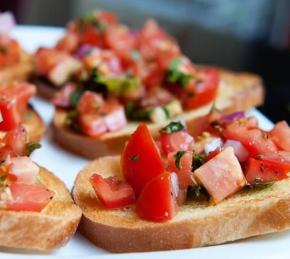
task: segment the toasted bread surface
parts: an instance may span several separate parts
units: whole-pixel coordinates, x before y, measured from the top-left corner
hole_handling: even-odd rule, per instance
[[[54,192],[53,198],[45,208],[40,212],[29,212],[25,211],[21,212],[17,212],[5,210],[0,210],[0,246],[15,248],[34,250],[40,250],[47,251],[55,249],[66,244],[75,232],[81,216],[81,210],[74,204],[68,191],[62,181],[46,169],[41,167],[40,174],[41,182],[50,190]]]
[[[31,56],[25,52],[22,52],[20,61],[16,64],[5,68],[0,70],[0,82],[3,83],[7,83],[15,81],[22,81],[27,79],[33,70],[33,64]]]
[[[134,207],[122,210],[112,210],[104,208],[99,202],[88,179],[95,171],[105,177],[116,175],[120,176],[119,156],[110,156],[95,160],[85,167],[79,174],[76,179],[72,194],[76,204],[83,210],[83,216],[79,228],[82,234],[96,245],[113,252],[130,252],[163,250],[180,249],[197,247],[220,244],[245,238],[269,233],[283,231],[290,228],[290,179],[279,181],[261,190],[245,190],[236,194],[216,205],[212,205],[208,202],[189,201],[184,205],[180,207],[176,216],[168,222],[158,223],[146,221],[139,218],[134,211]]]
[[[23,122],[23,124],[28,133],[28,141],[31,142],[39,142],[41,138],[45,131],[45,125],[43,121],[39,115],[33,108],[29,108],[24,115]]]
[[[68,129],[65,124],[66,112],[63,110],[57,109],[52,123],[53,135],[56,141],[62,146],[75,153],[88,158],[95,158],[101,156],[118,154],[122,151],[124,144],[137,127],[139,122],[130,122],[122,129],[117,131],[104,134],[98,138],[92,138]],[[234,73],[223,70],[220,70],[221,80],[218,96],[215,102],[215,106],[224,113],[226,113],[248,109],[262,104],[264,99],[264,92],[261,79],[255,75],[247,73]],[[213,104],[209,104],[194,110],[186,112],[178,117],[186,120],[189,132],[194,128],[196,120],[209,112]],[[169,123],[167,122],[161,123],[148,123],[152,135],[156,137],[160,129]]]

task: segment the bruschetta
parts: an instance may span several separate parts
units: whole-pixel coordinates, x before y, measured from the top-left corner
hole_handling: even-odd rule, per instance
[[[178,121],[173,121],[161,130],[157,140],[154,140],[145,124],[141,124],[133,134],[125,146],[121,156],[108,156],[94,160],[78,174],[72,193],[76,203],[84,212],[79,228],[81,232],[96,245],[113,252],[133,252],[189,248],[220,244],[258,235],[282,231],[290,228],[290,181],[288,177],[290,170],[290,129],[285,121],[277,123],[271,131],[265,131],[259,128],[256,117],[246,117],[242,111],[225,116],[218,113],[209,115],[204,132],[195,138],[188,133],[184,124]]]
[[[38,143],[44,133],[45,129],[45,125],[38,113],[34,109],[29,103],[30,98],[36,94],[36,87],[30,83],[22,82],[15,82],[11,83],[0,83],[0,136],[5,135],[7,131],[10,131],[16,128],[21,123],[26,130],[27,134],[28,142],[33,142]]]
[[[25,133],[25,129],[20,126],[19,130],[8,131],[5,137],[0,139],[1,143],[0,154],[1,158],[0,171],[0,246],[5,247],[21,249],[49,251],[57,248],[66,244],[75,232],[81,216],[81,211],[72,201],[70,194],[62,181],[46,169],[34,163],[27,155],[32,152],[35,147],[28,143],[22,138]]]
[[[0,83],[8,83],[17,80],[21,81],[27,79],[30,75],[33,70],[33,60],[31,56],[25,51],[21,47],[18,41],[14,39],[12,39],[9,35],[10,30],[12,29],[15,23],[12,13],[6,12],[4,13],[0,13]]]
[[[61,145],[74,152],[89,158],[105,155],[120,153],[124,143],[136,128],[138,121],[145,121],[154,135],[173,118],[179,116],[189,124],[190,129],[196,126],[195,120],[202,117],[208,113],[214,103],[219,110],[225,112],[249,109],[263,103],[263,89],[261,79],[257,76],[245,73],[237,74],[220,69],[204,66],[197,66],[184,56],[175,41],[152,20],[147,21],[140,30],[133,33],[127,26],[117,23],[116,17],[109,13],[101,12],[80,19],[70,23],[66,34],[58,43],[54,49],[39,49],[36,55],[36,67],[39,74],[46,75],[62,88],[53,99],[56,109],[53,121],[53,129],[54,137]],[[102,31],[94,24],[100,24]]]

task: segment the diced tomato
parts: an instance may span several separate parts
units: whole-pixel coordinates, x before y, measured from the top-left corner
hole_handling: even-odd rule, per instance
[[[90,177],[90,181],[95,191],[97,196],[100,201],[106,208],[117,209],[127,207],[135,202],[135,194],[133,188],[127,183],[117,178],[116,176],[112,177],[104,178],[98,174],[94,174]]]
[[[287,178],[287,171],[280,168],[276,166],[276,161],[274,164],[270,162],[264,160],[260,160],[252,158],[249,158],[246,164],[244,173],[246,178],[249,183],[253,183],[268,182],[272,181],[281,180],[285,178]]]
[[[62,89],[56,93],[52,100],[52,102],[56,107],[65,108],[70,108],[71,106],[71,100],[70,98],[72,94],[76,89],[76,87],[74,84],[68,83]]]
[[[105,37],[106,46],[110,49],[115,51],[120,54],[126,52],[124,53],[131,51],[135,46],[136,39],[135,39],[134,35],[130,32],[129,28],[123,25],[116,25],[110,27],[106,30]]]
[[[193,175],[191,171],[192,167],[193,152],[191,151],[185,151],[179,159],[177,155],[179,153],[173,152],[168,154],[168,160],[167,171],[176,173],[178,177],[178,181],[180,189],[186,189],[188,186],[196,184],[195,183],[193,179]]]
[[[77,48],[79,43],[79,38],[77,34],[76,33],[68,32],[58,41],[56,45],[56,49],[70,53],[74,52]]]
[[[198,70],[197,74],[199,78],[197,81],[193,80],[191,82],[185,89],[184,91],[183,98],[182,96],[184,107],[187,109],[194,109],[203,105],[205,105],[214,100],[216,96],[218,91],[219,79],[219,75],[217,71],[217,70],[209,68],[202,68]]]
[[[254,155],[277,151],[277,147],[269,137],[267,133],[259,129],[248,129],[246,125],[245,127],[240,121],[235,121],[227,126],[223,132],[223,136],[227,139],[230,139],[240,141],[250,154],[250,155],[254,156]]]
[[[0,131],[8,131],[14,129],[22,120],[22,118],[27,108],[28,101],[36,92],[36,88],[34,85],[27,83],[24,82],[20,83],[15,83],[1,90],[0,91],[0,112],[2,117],[2,121],[0,123]]]
[[[103,33],[96,30],[95,28],[91,27],[85,27],[80,35],[80,44],[88,44],[99,47],[103,48],[105,46],[104,39],[104,35]]]
[[[101,95],[93,92],[91,91],[85,91],[83,95],[81,96],[77,105],[77,111],[81,114],[95,113],[104,105],[104,101]]]
[[[147,220],[156,221],[166,221],[172,219],[175,215],[177,211],[176,196],[174,195],[174,191],[172,181],[172,174],[166,172],[160,175],[158,175],[146,184],[143,189],[137,201],[136,208],[137,214],[142,218]]]
[[[100,11],[96,13],[96,16],[99,21],[104,23],[108,25],[116,25],[118,23],[118,19],[116,15],[114,13],[106,11]]]
[[[35,183],[39,172],[39,168],[30,158],[26,157],[14,157],[10,159],[10,167],[9,174],[15,176],[18,183],[22,183],[31,184]]]
[[[217,203],[229,196],[240,190],[246,183],[240,164],[236,157],[235,157],[233,148],[229,147],[222,151],[217,155],[213,158],[194,171],[194,175],[198,182],[200,182],[206,189],[212,197],[214,202]]]
[[[38,49],[35,55],[35,69],[37,74],[42,75],[47,75],[57,64],[61,62],[68,57],[68,54],[63,51],[62,51],[55,49],[43,48],[39,48],[41,49]]]
[[[278,122],[275,126],[270,132],[269,134],[271,139],[277,146],[283,150],[288,151],[290,151],[290,128],[286,121],[280,121],[282,122]]]
[[[91,137],[98,137],[104,133],[107,132],[107,128],[104,121],[103,116],[101,116],[98,114],[85,114],[78,117],[78,121],[81,129],[84,134]]]
[[[0,155],[0,159],[1,161],[6,159],[9,154],[11,157],[18,156],[26,155],[26,154],[27,132],[23,126],[18,126],[12,130],[7,132],[5,136],[1,140]]]
[[[3,34],[1,35],[0,36],[0,47],[3,51],[0,52],[0,68],[7,67],[5,66],[10,66],[18,62],[19,62],[21,55],[21,49],[19,43],[15,40],[10,38]]]
[[[108,131],[115,131],[120,129],[124,127],[127,123],[124,108],[114,99],[104,102],[103,98],[99,95],[93,92],[86,91],[81,97],[78,103],[77,108],[79,115],[78,119],[81,127],[82,131],[89,136],[96,137]]]
[[[266,153],[262,154],[257,156],[257,159],[263,161],[269,166],[272,166],[273,168],[287,172],[290,172],[290,152],[282,151],[276,151],[278,152]]]
[[[182,131],[175,132],[170,134],[162,133],[161,133],[159,138],[160,140],[162,150],[166,156],[168,154],[171,152],[180,151],[184,151],[189,150],[194,142],[194,140],[192,136],[187,133],[187,132],[182,130]]]
[[[8,210],[19,211],[31,211],[40,212],[49,202],[52,199],[53,195],[52,191],[48,190],[44,185],[38,184],[15,183],[12,183],[10,186],[11,193],[13,198],[13,201],[9,204],[8,205]]]
[[[138,196],[145,185],[152,179],[158,175],[162,174],[165,169],[161,159],[161,156],[157,146],[152,137],[146,125],[141,123],[135,132],[134,132],[129,140],[125,146],[121,156],[121,169],[124,176],[126,180],[133,188],[137,196]]]

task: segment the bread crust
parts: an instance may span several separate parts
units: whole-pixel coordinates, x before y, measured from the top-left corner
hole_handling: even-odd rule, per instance
[[[52,124],[53,134],[54,139],[62,146],[72,152],[91,159],[102,156],[119,154],[122,150],[125,142],[127,141],[138,125],[138,122],[129,122],[127,126],[121,130],[104,134],[98,138],[92,138],[68,129],[65,124],[66,111],[57,109],[54,116]],[[261,78],[255,75],[247,73],[234,73],[224,70],[220,70],[221,80],[218,96],[215,102],[215,106],[224,113],[250,109],[251,108],[262,104],[264,100],[264,91]],[[194,110],[183,113],[180,117],[186,121],[189,133],[192,133],[197,122],[198,118],[208,114],[213,104],[212,103]],[[152,136],[156,137],[160,129],[165,126],[168,122],[162,123],[148,123]]]
[[[33,70],[33,63],[32,59],[30,55],[23,51],[21,54],[20,62],[16,64],[0,70],[0,82],[3,83],[9,83],[15,81],[23,81],[27,79],[32,72]]]
[[[31,79],[31,82],[37,86],[37,95],[45,99],[50,100],[52,99],[56,92],[60,90],[61,89],[55,86],[47,80],[43,79],[39,76],[34,75]]]
[[[188,202],[180,208],[178,213],[171,221],[160,223],[151,222],[139,219],[132,208],[125,210],[109,210],[101,206],[88,180],[90,175],[97,172],[105,177],[116,175],[120,175],[119,156],[101,158],[92,162],[83,169],[76,178],[72,194],[76,204],[83,210],[83,216],[79,226],[80,232],[96,245],[112,252],[140,252],[162,250],[182,249],[219,244],[264,234],[283,231],[290,228],[290,179],[277,182],[263,190],[249,191],[240,192],[216,205],[212,205],[207,202]]]
[[[54,194],[53,198],[45,208],[40,212],[17,212],[5,210],[0,210],[0,246],[23,249],[49,251],[57,248],[66,244],[75,232],[81,216],[81,210],[74,204],[69,192],[61,180],[46,169],[40,166],[40,175],[42,183],[55,193]]]

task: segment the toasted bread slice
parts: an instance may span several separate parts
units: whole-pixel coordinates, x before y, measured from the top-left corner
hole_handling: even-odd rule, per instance
[[[7,83],[15,81],[23,81],[27,79],[32,72],[33,70],[33,63],[32,59],[30,55],[23,51],[21,55],[20,61],[16,64],[0,70],[0,82],[3,83]]]
[[[113,156],[98,159],[92,162],[81,171],[76,179],[72,194],[77,205],[82,209],[83,215],[79,228],[82,234],[96,245],[113,252],[134,252],[191,248],[197,247],[220,244],[253,236],[282,231],[290,228],[290,179],[279,181],[263,189],[257,190],[244,190],[216,205],[213,205],[206,201],[202,202],[192,201],[180,207],[178,213],[172,220],[162,223],[151,222],[140,219],[132,208],[121,210],[112,210],[104,208],[99,202],[93,189],[89,182],[89,177],[95,172],[105,177],[120,175],[119,157]]]
[[[39,142],[45,131],[45,125],[43,121],[39,115],[33,108],[29,108],[24,115],[23,122],[23,124],[28,134],[28,141],[31,142]]]
[[[138,122],[131,122],[124,128],[118,131],[104,134],[97,139],[86,136],[75,132],[67,128],[65,124],[66,112],[62,110],[56,110],[52,124],[53,130],[53,136],[58,143],[67,149],[75,153],[88,158],[95,158],[101,156],[119,154],[122,150],[124,144],[137,127]],[[262,104],[264,99],[264,92],[261,79],[256,75],[245,73],[234,73],[223,70],[221,70],[221,81],[218,96],[215,102],[216,107],[221,111],[225,113],[243,110],[245,110]],[[190,133],[193,128],[196,120],[204,115],[208,114],[213,104],[209,104],[194,110],[184,113],[179,117],[185,119]],[[148,123],[151,133],[154,137],[157,136],[159,130],[169,122],[165,122],[163,123]]]
[[[50,190],[54,192],[53,198],[41,212],[26,212],[28,211],[19,212],[4,210],[0,210],[0,246],[33,250],[40,250],[47,251],[55,249],[66,244],[75,232],[81,216],[81,211],[73,202],[70,195],[63,182],[46,169],[41,167],[40,172],[41,182]]]

